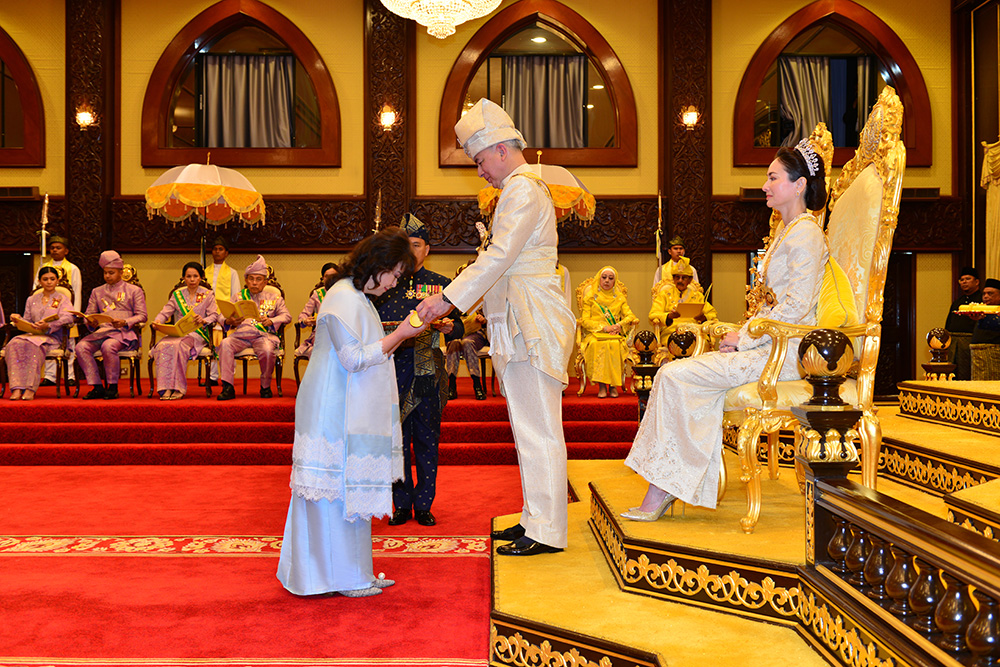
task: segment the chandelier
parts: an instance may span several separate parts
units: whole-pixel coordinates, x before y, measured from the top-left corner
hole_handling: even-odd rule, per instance
[[[487,15],[499,6],[501,0],[381,0],[383,5],[392,12],[404,18],[413,20],[426,27],[430,35],[442,39],[455,33],[458,24]]]

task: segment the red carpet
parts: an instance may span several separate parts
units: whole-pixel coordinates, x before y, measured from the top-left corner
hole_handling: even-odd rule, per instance
[[[34,402],[0,400],[0,465],[274,465],[289,464],[294,430],[294,381],[283,381],[284,397],[264,400],[252,393],[224,403],[208,397],[191,381],[187,398],[177,401],[124,397],[114,401],[86,401],[70,398],[54,399],[55,388],[43,388]],[[514,464],[516,459],[504,398],[490,396],[485,402],[471,399],[471,381],[464,377],[459,383],[460,398],[448,403],[443,417],[440,462],[445,465]],[[598,400],[594,390],[581,398],[569,389],[563,400],[563,413],[569,458],[624,458],[637,429],[637,409],[635,396]]]
[[[0,467],[5,483],[0,489],[0,664],[35,664],[58,660],[96,665],[127,662],[196,661],[200,664],[273,664],[284,660],[302,664],[485,665],[488,653],[489,569],[487,533],[492,515],[516,512],[521,505],[517,468],[504,466],[442,468],[435,511],[440,524],[423,528],[411,522],[396,528],[376,520],[376,568],[398,583],[374,599],[298,598],[285,592],[275,578],[278,545],[289,495],[287,466],[152,466]]]

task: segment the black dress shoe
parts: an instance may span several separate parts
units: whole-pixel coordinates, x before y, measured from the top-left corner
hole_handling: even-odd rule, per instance
[[[525,536],[525,528],[519,524],[516,525],[502,530],[496,530],[491,532],[491,539],[497,541],[513,541]]]
[[[562,549],[543,544],[527,537],[523,537],[512,543],[497,547],[497,554],[501,555],[524,556],[529,556],[547,553],[552,553],[561,552]]]
[[[481,378],[472,375],[472,379],[474,391],[474,395],[476,400],[486,400],[487,397],[483,387]]]
[[[436,525],[436,520],[432,513],[428,510],[414,510],[414,516],[417,523],[423,526],[431,526]]]
[[[78,385],[78,381],[75,379],[70,379],[66,381],[66,386],[72,387],[76,387]]]
[[[105,388],[104,397],[105,400],[113,400],[119,398],[118,389],[119,388],[115,385]]]
[[[273,394],[271,389],[269,386],[260,389],[260,394],[261,398],[268,399],[272,398]]]
[[[395,509],[391,517],[388,521],[388,525],[393,526],[401,525],[407,522],[411,517],[411,509]]]
[[[222,401],[231,400],[236,398],[235,388],[230,384],[222,381],[223,388],[217,400]]]
[[[105,398],[105,391],[103,386],[95,386],[85,395],[83,396],[83,400],[88,400],[101,399]]]
[[[46,387],[55,386],[55,382],[52,380],[46,378],[42,380],[39,384],[40,387]]]
[[[449,382],[448,399],[453,400],[457,399],[457,381],[455,375],[449,375]]]
[[[206,386],[211,387],[218,386],[219,382],[218,380],[209,378],[205,382]]]

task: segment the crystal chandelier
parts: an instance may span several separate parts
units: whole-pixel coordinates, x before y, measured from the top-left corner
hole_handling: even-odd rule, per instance
[[[458,24],[487,15],[499,6],[501,0],[381,0],[383,5],[392,12],[404,18],[411,19],[426,27],[429,34],[440,39],[444,38],[455,33]]]

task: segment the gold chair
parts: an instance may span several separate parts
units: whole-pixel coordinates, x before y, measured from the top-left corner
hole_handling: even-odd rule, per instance
[[[146,323],[138,327],[136,333],[140,346],[135,350],[124,350],[118,353],[119,360],[128,363],[129,373],[130,397],[142,394],[141,382],[142,330]],[[130,264],[124,264],[122,275],[123,280],[144,290],[138,279],[137,270]],[[95,354],[95,359],[103,373],[103,357],[99,347]],[[83,377],[82,369],[77,362],[76,377]],[[78,397],[82,380],[77,386],[74,395]]]
[[[212,394],[212,388],[208,380],[211,364],[215,356],[214,337],[212,335],[206,346],[202,347],[194,359],[188,361],[197,361],[197,380],[198,386],[205,386],[206,396],[210,398]],[[155,393],[154,370],[154,360],[151,353],[156,344],[157,332],[156,328],[151,326],[149,346],[150,353],[147,360],[147,373],[150,383],[149,398],[153,397]],[[174,291],[186,285],[182,277],[168,293],[168,299],[172,297]],[[205,285],[211,290],[211,285]]]
[[[700,324],[682,321],[675,322],[673,331],[690,331],[695,334],[696,340],[694,348],[688,356],[698,355],[712,348],[715,342],[711,334],[706,332],[702,325],[716,323],[718,320],[710,320],[709,322]],[[672,357],[667,347],[667,339],[670,335],[665,333],[665,327],[656,321],[653,325],[653,332],[659,344],[653,360],[654,364],[661,365]],[[673,277],[667,277],[656,283],[651,290],[651,294],[654,305],[658,295],[662,290],[670,288],[673,284]],[[703,291],[701,285],[697,283],[691,283],[699,292]]]
[[[905,162],[905,146],[901,140],[902,104],[892,87],[884,88],[863,129],[855,156],[845,165],[832,190],[827,234],[830,251],[847,275],[862,323],[837,329],[853,338],[858,358],[856,380],[850,378],[841,389],[843,399],[863,410],[859,429],[862,448],[862,483],[872,489],[876,487],[881,431],[873,402],[874,378],[880,343],[883,295],[888,259],[896,224]],[[759,381],[734,388],[726,395],[725,425],[737,428],[737,451],[741,461],[741,479],[747,486],[747,514],[740,522],[745,533],[752,533],[759,519],[761,496],[758,449],[762,432],[768,434],[768,464],[773,479],[777,471],[777,433],[782,430],[793,432],[796,449],[801,441],[801,429],[790,409],[808,399],[812,391],[806,380],[776,382],[786,357],[789,338],[800,338],[817,327],[794,325],[763,319],[753,322],[748,330],[752,336],[769,335],[773,341],[770,356]]]
[[[277,330],[276,334],[279,340],[279,344],[275,351],[275,363],[274,376],[276,380],[276,393],[280,398],[282,394],[282,388],[283,360],[285,352],[285,325],[280,325]],[[243,380],[243,394],[246,395],[248,387],[248,365],[250,361],[259,361],[252,347],[248,347],[235,355],[235,359],[242,362]],[[265,298],[275,298],[279,296],[284,299],[284,291],[276,278],[272,267],[268,264],[268,276],[267,283],[261,292]],[[230,332],[226,331],[226,336]]]
[[[576,325],[575,341],[578,352],[575,361],[575,367],[580,384],[577,396],[582,396],[588,383],[583,344],[586,334],[582,325],[586,300],[589,290],[593,285],[595,278],[591,277],[580,283],[576,290],[576,300],[578,309],[582,317],[577,318]],[[626,337],[626,347],[627,351],[622,372],[623,381],[632,365],[638,362],[637,356],[632,346],[638,323],[634,322],[628,325]],[[627,297],[627,286],[619,279],[616,284],[620,287],[623,296]]]

